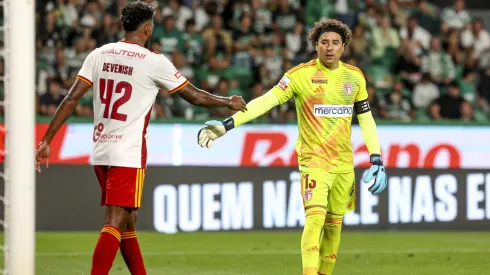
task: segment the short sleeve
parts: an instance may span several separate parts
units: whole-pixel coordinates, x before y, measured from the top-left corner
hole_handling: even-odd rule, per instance
[[[175,67],[164,55],[159,55],[159,58],[155,67],[155,70],[153,78],[154,82],[159,86],[167,89],[170,94],[179,90],[187,84],[188,84],[188,81]]]
[[[95,51],[92,51],[85,59],[81,69],[79,71],[77,75],[77,78],[83,81],[84,81],[91,86],[93,85],[93,74],[94,60],[93,62]]]
[[[279,104],[282,104],[288,101],[289,99],[293,97],[295,90],[295,83],[293,83],[291,76],[288,74],[284,74],[284,75],[280,80],[271,90],[278,99],[279,100]]]

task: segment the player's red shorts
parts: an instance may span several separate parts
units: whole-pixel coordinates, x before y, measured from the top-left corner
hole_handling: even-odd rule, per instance
[[[144,184],[144,180],[146,169],[142,168],[135,168],[95,165],[94,169],[102,191],[101,201],[101,205],[109,205],[133,208],[139,208],[141,204],[142,193]]]

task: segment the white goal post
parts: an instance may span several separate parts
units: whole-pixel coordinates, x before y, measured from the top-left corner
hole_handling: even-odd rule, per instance
[[[4,35],[5,45],[4,49],[5,67],[4,81],[5,85],[5,153],[4,178],[5,184],[4,203],[5,215],[3,224],[5,236],[4,247],[4,274],[15,275],[35,275],[35,160],[34,156],[35,134],[35,71],[36,67],[35,54],[35,0],[4,0],[2,3],[4,7]]]

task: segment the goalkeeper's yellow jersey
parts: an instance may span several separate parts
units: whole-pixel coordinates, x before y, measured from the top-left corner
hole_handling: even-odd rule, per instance
[[[278,99],[280,104],[287,102],[290,98],[294,97],[297,115],[299,134],[296,149],[299,159],[299,167],[301,171],[307,168],[319,168],[334,173],[352,172],[354,164],[351,142],[351,121],[354,114],[354,102],[366,100],[368,96],[366,88],[366,83],[363,73],[356,67],[340,62],[338,68],[334,70],[327,69],[317,59],[299,65],[289,70],[272,90]]]

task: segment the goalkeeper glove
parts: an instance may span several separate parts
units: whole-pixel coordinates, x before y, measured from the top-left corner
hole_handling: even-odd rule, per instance
[[[205,122],[206,127],[199,130],[198,135],[198,143],[202,148],[206,147],[211,148],[214,141],[218,138],[226,134],[230,130],[234,128],[234,121],[231,117],[226,119],[222,122],[214,120]]]
[[[364,183],[368,183],[375,179],[375,181],[372,185],[368,190],[373,194],[379,194],[383,192],[387,186],[387,179],[384,166],[382,162],[381,155],[377,154],[372,154],[370,157],[370,161],[372,165],[369,170],[365,175],[363,179]]]

